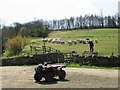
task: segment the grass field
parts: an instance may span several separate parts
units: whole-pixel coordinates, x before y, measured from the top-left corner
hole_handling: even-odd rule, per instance
[[[83,39],[85,40],[86,38],[93,39],[91,40],[97,39],[98,43],[93,44],[95,45],[94,50],[95,52],[99,51],[99,54],[105,56],[109,56],[113,53],[115,54],[113,55],[118,55],[118,29],[114,29],[108,28],[106,29],[99,29],[83,30],[77,30],[61,31],[52,31],[47,38],[60,38],[66,42],[68,40],[72,40]],[[65,53],[68,52],[75,51],[79,53],[80,55],[85,51],[89,51],[89,45],[87,44],[79,44],[70,46],[66,43],[63,45],[50,43],[46,43],[46,46],[49,46],[56,49],[60,50],[60,51]],[[43,42],[40,40],[43,38],[31,38],[31,42],[35,42],[34,44],[30,44],[33,46],[39,46],[39,47],[43,45]],[[31,55],[35,53],[36,52],[28,52],[30,51],[30,47],[29,47],[30,45],[27,46],[25,48],[20,55],[23,54],[30,53]],[[40,53],[39,51],[38,53]]]
[[[87,68],[100,69],[109,69],[116,70],[120,70],[120,67],[105,67],[99,66],[95,66],[91,65],[93,66],[89,65],[81,65],[78,63],[70,62],[68,63],[64,63],[67,67],[71,67],[80,68]]]

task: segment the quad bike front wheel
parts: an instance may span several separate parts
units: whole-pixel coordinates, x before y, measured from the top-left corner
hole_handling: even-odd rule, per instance
[[[53,80],[53,76],[54,78],[53,73],[49,72],[45,74],[45,80],[48,82],[52,82]]]
[[[34,80],[35,78],[36,82],[38,82],[42,79],[42,75],[40,73],[36,72],[34,75]]]
[[[59,70],[59,74],[58,75],[60,80],[64,80],[66,76],[66,72],[63,70]]]

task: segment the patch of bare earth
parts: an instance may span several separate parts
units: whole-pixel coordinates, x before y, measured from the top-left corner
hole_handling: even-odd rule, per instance
[[[2,71],[2,74],[0,78],[2,78],[2,85],[0,85],[4,88],[118,88],[118,70],[113,70],[97,69],[91,69],[75,68],[65,68],[65,70],[67,74],[66,79],[63,81],[59,81],[59,79],[57,78],[53,81],[55,82],[48,83],[44,81],[44,77],[41,82],[37,83],[35,82],[34,77],[34,68],[37,66],[8,66],[6,67],[0,67],[0,71]]]

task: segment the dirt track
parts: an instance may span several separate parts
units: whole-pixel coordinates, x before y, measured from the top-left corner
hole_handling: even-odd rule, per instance
[[[95,69],[90,69],[74,68],[65,68],[65,70],[67,74],[66,79],[63,81],[59,81],[57,78],[54,82],[50,83],[45,82],[43,78],[42,81],[38,83],[35,83],[34,76],[34,68],[37,66],[11,66],[9,67],[0,67],[0,71],[2,71],[2,76],[0,78],[2,77],[2,87],[5,88],[118,88],[118,70],[111,70]]]

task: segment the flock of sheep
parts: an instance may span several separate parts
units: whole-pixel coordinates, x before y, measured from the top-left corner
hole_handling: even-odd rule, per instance
[[[46,42],[51,43],[64,45],[66,42],[69,46],[79,44],[88,44],[90,42],[88,41],[93,41],[93,43],[98,43],[98,40],[94,39],[96,40],[91,40],[88,38],[84,39],[86,40],[81,39],[73,40],[69,40],[65,41],[60,38],[46,38],[42,39],[42,42]]]

